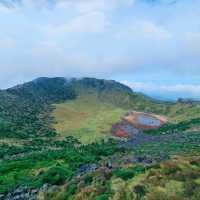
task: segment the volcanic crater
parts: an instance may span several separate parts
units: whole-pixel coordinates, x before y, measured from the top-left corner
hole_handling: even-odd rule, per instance
[[[156,115],[152,113],[139,112],[135,111],[130,111],[132,112],[128,112],[124,117],[122,117],[121,121],[117,123],[112,126],[112,134],[117,137],[127,138],[131,138],[133,137],[144,130],[157,129],[159,128],[166,123],[167,123],[167,118],[163,116],[159,115]]]

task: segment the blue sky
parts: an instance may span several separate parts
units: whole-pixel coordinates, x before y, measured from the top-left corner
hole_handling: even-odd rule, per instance
[[[129,85],[136,91],[140,91],[155,97],[160,98],[175,99],[179,97],[192,98],[200,98],[200,0],[194,0],[79,0],[0,0],[0,56],[1,60],[0,65],[0,88],[4,88],[33,79],[40,76],[47,76],[82,77],[87,76],[100,78],[115,79]]]

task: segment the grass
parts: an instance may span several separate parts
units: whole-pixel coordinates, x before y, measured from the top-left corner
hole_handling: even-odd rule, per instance
[[[100,140],[101,139],[105,139],[111,136],[110,131],[112,124],[116,123],[127,111],[127,110],[121,108],[117,108],[116,106],[109,104],[100,102],[97,97],[98,96],[92,95],[86,95],[72,101],[68,101],[64,103],[55,105],[56,109],[54,110],[53,115],[55,118],[56,124],[54,124],[54,127],[57,131],[60,137],[67,136],[72,136],[78,139],[85,144]]]
[[[168,110],[166,114],[170,123],[178,123],[184,121],[193,119],[198,118],[199,118],[200,114],[200,105],[194,105],[179,103],[177,103],[170,106],[169,106]]]

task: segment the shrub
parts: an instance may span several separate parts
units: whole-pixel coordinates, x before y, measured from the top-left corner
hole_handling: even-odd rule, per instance
[[[54,185],[59,185],[64,183],[67,178],[71,176],[71,172],[64,169],[60,167],[53,167],[51,168],[42,175],[43,176],[42,178],[42,182],[44,183],[48,183]]]
[[[150,200],[170,200],[164,191],[158,189],[154,189],[154,190],[150,192],[147,196],[147,199]]]
[[[169,175],[176,174],[174,173],[181,172],[182,171],[180,167],[176,165],[178,164],[172,162],[170,163],[166,163],[163,170],[164,174]]]
[[[127,180],[132,178],[136,175],[144,172],[145,171],[145,167],[141,166],[137,166],[133,168],[123,169],[118,169],[114,171],[114,175],[116,175],[118,177],[124,179],[122,180]]]
[[[97,197],[96,198],[95,200],[108,200],[110,196],[109,194],[103,194]]]
[[[71,184],[68,186],[66,191],[63,196],[65,197],[62,199],[67,199],[71,196],[74,195],[77,189],[77,188],[76,184],[72,183],[74,184]]]
[[[146,189],[144,185],[136,185],[134,188],[134,192],[138,195],[136,196],[140,198],[144,196],[145,196],[146,192]]]
[[[119,169],[114,171],[114,175],[124,180],[127,180],[133,178],[135,174],[133,170],[131,169]]]
[[[86,175],[84,178],[85,185],[86,184],[91,184],[93,180],[93,179],[92,175]]]
[[[195,192],[198,186],[193,180],[187,180],[184,185],[185,187],[185,191],[184,192],[187,197],[191,197]]]

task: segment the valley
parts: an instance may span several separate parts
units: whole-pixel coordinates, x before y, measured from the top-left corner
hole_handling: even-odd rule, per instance
[[[110,131],[112,124],[120,120],[121,116],[125,114],[126,110],[107,103],[101,103],[96,96],[91,94],[80,97],[74,101],[69,101],[65,103],[56,105],[56,109],[54,110],[52,115],[55,119],[55,123],[53,126],[61,137],[72,136],[78,139],[85,144],[86,144],[108,138],[110,137]]]

